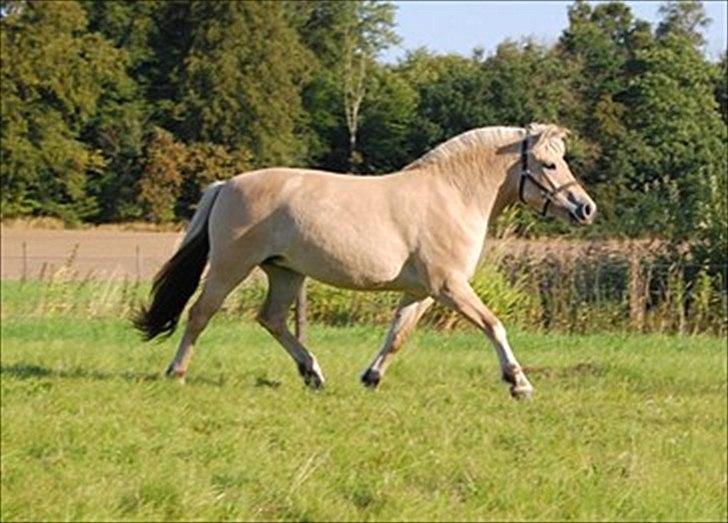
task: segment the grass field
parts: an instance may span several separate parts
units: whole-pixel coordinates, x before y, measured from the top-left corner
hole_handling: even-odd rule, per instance
[[[384,327],[310,328],[309,341],[327,376],[327,389],[315,393],[304,389],[288,356],[262,329],[250,323],[219,319],[204,333],[186,386],[158,377],[174,351],[174,341],[144,345],[123,319],[90,319],[68,316],[30,318],[4,310],[2,327],[2,520],[543,520],[726,520],[727,368],[724,338],[608,335],[566,336],[511,332],[512,343],[537,389],[533,402],[514,402],[499,381],[495,356],[476,331],[416,333],[394,363],[377,392],[363,390],[357,379],[379,345]]]

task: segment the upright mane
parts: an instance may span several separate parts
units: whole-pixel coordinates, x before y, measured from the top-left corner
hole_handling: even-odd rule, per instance
[[[403,170],[409,170],[419,168],[452,160],[459,156],[477,149],[502,145],[509,139],[514,140],[523,135],[524,131],[522,128],[499,126],[492,126],[473,129],[462,133],[438,145],[416,160],[407,165]]]
[[[526,136],[526,131],[536,139],[533,147],[546,147],[555,153],[563,155],[565,150],[563,139],[569,131],[552,124],[531,123],[527,129],[516,127],[496,126],[477,128],[462,133],[440,144],[406,166],[402,170],[410,170],[456,160],[485,149],[493,149],[522,139]]]

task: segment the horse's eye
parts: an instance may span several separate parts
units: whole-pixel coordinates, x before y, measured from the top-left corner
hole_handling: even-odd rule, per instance
[[[556,167],[556,165],[552,163],[543,163],[542,166],[546,169],[555,169]]]

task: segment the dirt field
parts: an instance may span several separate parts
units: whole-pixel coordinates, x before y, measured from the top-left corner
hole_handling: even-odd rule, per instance
[[[150,279],[173,252],[183,233],[175,232],[143,232],[100,230],[61,230],[1,227],[0,231],[2,252],[2,279],[17,280],[23,278],[36,279],[44,272],[57,270],[67,264],[79,279],[90,276],[96,278],[129,278]]]
[[[68,266],[72,278],[122,279],[129,278],[150,279],[173,252],[183,233],[117,230],[106,226],[92,229],[68,230],[5,225],[0,228],[2,251],[2,279],[14,280],[23,279],[36,279],[43,274]],[[526,252],[539,257],[555,252],[560,258],[577,256],[591,249],[622,253],[637,247],[645,253],[651,251],[650,244],[644,241],[638,242],[629,247],[618,241],[591,242],[560,239],[533,241],[510,239],[505,241],[488,240],[490,249],[500,249],[510,254],[521,255]]]

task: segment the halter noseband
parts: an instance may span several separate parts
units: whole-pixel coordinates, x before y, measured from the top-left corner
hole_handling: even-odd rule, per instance
[[[526,180],[528,180],[536,186],[541,191],[544,198],[544,203],[541,215],[545,217],[549,206],[553,202],[556,195],[560,192],[573,185],[579,184],[574,180],[557,187],[545,173],[542,173],[542,177],[551,187],[547,188],[533,176],[528,167],[528,147],[529,135],[527,130],[526,136],[522,142],[521,147],[521,176],[519,182],[519,198],[523,203],[527,203],[523,195]]]

